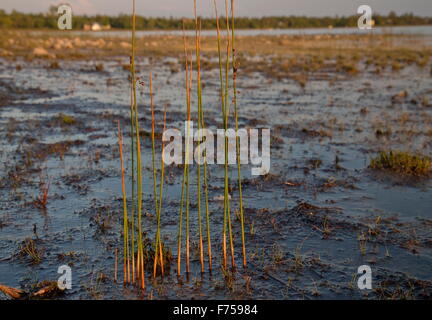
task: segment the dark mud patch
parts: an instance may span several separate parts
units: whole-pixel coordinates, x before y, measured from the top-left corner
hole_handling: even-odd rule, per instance
[[[30,98],[35,96],[42,97],[46,97],[46,98],[56,96],[51,92],[37,88],[23,88],[17,87],[11,79],[6,80],[4,79],[0,79],[0,107],[10,105],[14,103],[18,103],[19,101],[26,100]]]

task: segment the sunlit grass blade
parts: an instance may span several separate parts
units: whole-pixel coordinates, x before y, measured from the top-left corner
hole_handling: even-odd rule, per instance
[[[124,244],[123,242],[124,250],[124,267],[123,265],[124,273],[124,278],[123,282],[125,284],[130,282],[130,268],[129,245],[129,236],[128,232],[129,226],[128,220],[127,203],[127,198],[125,182],[125,172],[123,156],[123,138],[120,126],[120,121],[118,121],[118,136],[119,150],[121,166],[122,192],[123,200],[123,232]]]
[[[157,196],[157,179],[155,159],[155,117],[153,95],[153,85],[152,74],[151,72],[149,78],[150,96],[150,100],[152,123],[151,135],[152,137],[152,158],[153,180],[153,189],[154,205],[156,213],[157,227],[155,238],[155,254],[153,266],[153,276],[155,279],[157,272],[157,266],[158,256],[160,245],[160,211]]]
[[[212,269],[212,243],[211,239],[210,216],[209,206],[208,185],[208,180],[207,157],[207,150],[205,150],[203,155],[204,159],[204,186],[205,200],[206,220],[207,242],[207,248],[209,269],[210,273]],[[198,73],[200,81],[199,82],[199,90],[198,99],[200,107],[201,123],[201,127],[204,131],[205,128],[204,111],[202,100],[202,95],[201,72],[200,65],[198,68]],[[199,25],[198,45],[198,49],[199,53],[198,57],[200,57],[201,47],[201,32],[202,24],[201,26],[201,19]]]
[[[136,23],[136,13],[135,0],[133,0],[132,30],[132,48],[131,67],[132,89],[134,118],[136,157],[137,183],[137,208],[138,240],[137,253],[137,272],[140,281],[139,285],[143,290],[145,287],[144,264],[143,254],[142,231],[142,177],[141,147],[140,141],[138,116],[136,79],[135,64],[136,36],[135,37]]]
[[[161,275],[164,276],[164,266],[163,247],[161,239],[161,217],[163,196],[164,178],[165,180],[164,171],[165,173],[164,160],[164,149],[163,134],[162,135],[162,147],[161,162],[160,167],[161,165],[161,172],[159,188],[159,200],[154,203],[159,206],[156,208],[157,212],[157,226],[155,246],[155,253],[153,269],[153,276],[156,277],[157,273],[157,266],[159,262],[161,270]],[[166,127],[166,106],[164,112],[164,117],[163,132],[165,131]],[[153,105],[152,108],[152,122],[155,123],[154,118]],[[152,134],[154,137],[154,128]],[[151,88],[151,95],[153,93]],[[155,175],[155,168],[154,173]]]
[[[131,83],[130,90],[131,103],[130,108],[130,124],[131,146],[131,193],[132,191],[131,200],[131,216],[130,220],[131,224],[131,237],[130,242],[132,265],[131,272],[132,276],[131,283],[135,283],[135,229],[135,187],[136,183],[135,170],[135,123],[134,93],[135,81],[135,69],[132,67],[134,63],[134,51],[135,41],[134,39],[136,31],[132,30],[132,37],[131,41],[132,45],[130,60],[130,68],[131,72],[130,79]],[[132,17],[132,21],[134,20],[135,12],[134,10]],[[133,0],[133,7],[135,10],[135,0]],[[132,22],[133,26],[135,24]]]
[[[198,106],[197,110],[198,116],[198,131],[202,129],[202,112],[201,81],[200,58],[200,34],[198,20],[197,11],[196,0],[194,0],[195,29],[196,58],[197,74],[197,88]],[[201,268],[201,272],[204,273],[204,265],[203,242],[202,228],[201,211],[201,166],[199,162],[197,164],[197,201],[198,223],[199,245],[199,252]],[[201,155],[200,145],[202,141],[201,137],[197,149],[199,155]]]
[[[223,76],[222,55],[221,44],[220,23],[218,13],[216,0],[214,0],[214,6],[216,18],[217,42],[218,52],[219,66],[220,88],[220,92],[221,106],[223,122],[224,130],[226,127],[226,115],[225,117],[226,110],[225,106],[224,83]],[[222,237],[223,263],[223,268],[227,268],[227,258],[226,237],[227,239],[226,232],[227,221],[226,200],[226,169],[225,173],[224,184],[225,184],[224,197],[223,226]],[[226,152],[226,148],[227,144],[225,139],[225,154]],[[225,160],[225,169],[226,167],[226,158]]]
[[[234,113],[235,121],[236,141],[236,156],[238,177],[239,199],[239,205],[241,228],[242,251],[243,257],[243,267],[246,268],[247,266],[246,246],[245,239],[244,216],[243,198],[242,187],[241,169],[240,156],[240,140],[238,134],[239,127],[238,122],[237,95],[237,73],[238,69],[236,57],[235,38],[235,0],[231,0],[231,27],[232,35],[231,39],[232,45],[232,63],[233,75],[232,73],[233,81],[233,95]]]
[[[177,275],[180,276],[181,274],[182,239],[183,212],[185,193],[185,187],[187,176],[187,160],[184,164],[184,169],[182,182],[181,195],[180,207],[179,216],[178,240],[177,261]],[[184,43],[185,65],[185,79],[186,101],[186,115],[188,112],[189,99],[188,90],[189,86],[188,63],[187,50],[184,20],[183,22],[183,39]],[[188,153],[188,145],[186,142],[186,156]],[[188,115],[185,116],[188,117]],[[188,138],[188,132],[187,135]]]
[[[189,151],[190,137],[190,128],[188,124],[186,131],[186,136],[185,140],[186,148],[185,153],[184,172],[182,186],[182,193],[179,220],[178,247],[178,275],[181,275],[181,249],[183,209],[184,202],[186,202],[185,209],[185,227],[186,237],[185,241],[186,269],[188,275],[190,271],[190,236],[189,213],[190,203],[189,186],[190,188],[189,179],[189,158],[190,149]],[[183,38],[185,61],[185,79],[186,101],[186,113],[187,123],[189,123],[191,119],[191,98],[192,76],[192,60],[188,55],[188,45],[185,30],[185,24],[183,20]]]
[[[235,263],[234,242],[233,240],[232,227],[230,206],[229,193],[229,169],[228,162],[229,142],[228,137],[225,133],[225,193],[224,199],[225,207],[227,218],[230,246],[231,260],[232,267],[234,270],[236,266]],[[228,130],[229,112],[229,76],[230,54],[230,34],[229,17],[228,0],[225,0],[226,22],[227,43],[225,73],[225,128],[225,132]]]
[[[189,151],[190,153],[189,147],[187,147],[187,154],[186,158],[188,163],[187,165],[186,194],[186,271],[188,275],[190,272],[190,223],[189,219],[190,203],[190,193],[189,168],[189,164],[190,158]],[[189,59],[190,63],[189,70],[188,99],[187,112],[188,121],[191,121],[191,90],[193,79],[192,71],[193,69],[192,59],[190,56]],[[190,140],[192,139],[189,126],[188,126],[187,130],[186,139],[188,145]]]
[[[164,264],[163,247],[161,239],[160,217],[162,210],[163,194],[165,177],[164,156],[164,148],[163,133],[162,136],[162,143],[161,164],[161,175],[160,180],[159,201],[159,219],[158,224],[159,238],[158,236],[159,242],[159,255],[161,271],[162,277],[164,274]],[[163,132],[165,132],[166,128],[166,106],[165,104],[164,113]],[[154,259],[157,260],[157,254]]]

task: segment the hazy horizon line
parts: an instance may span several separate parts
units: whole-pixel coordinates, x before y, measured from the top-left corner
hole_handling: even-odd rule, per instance
[[[260,15],[240,15],[236,18],[260,18],[283,17],[294,17],[317,18],[324,18],[349,17],[356,16],[359,14],[343,14],[325,15],[291,14],[284,14],[280,15],[270,14],[264,14]],[[137,13],[137,16],[148,18],[160,18],[171,19],[194,18],[193,14],[187,15],[177,15],[173,14],[169,15],[157,14],[143,14]],[[132,15],[128,12],[120,12],[115,14],[105,13],[80,13],[75,15],[80,16],[89,16],[87,17],[102,16],[115,17],[125,15]],[[41,11],[25,11],[14,9],[8,10],[0,7],[0,10],[2,10],[7,14],[11,14],[13,11],[24,14],[47,14],[49,10]],[[409,11],[402,13],[394,13],[398,16],[409,15],[420,17],[432,17],[432,15],[426,14],[420,14]],[[374,15],[381,16],[386,16],[395,11],[390,10],[389,12],[385,13],[379,12],[375,12]],[[200,17],[205,18],[215,18],[214,15],[201,14]],[[225,16],[222,13],[218,16],[223,17]]]

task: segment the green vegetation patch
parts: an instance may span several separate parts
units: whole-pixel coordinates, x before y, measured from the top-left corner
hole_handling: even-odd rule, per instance
[[[61,114],[58,116],[62,124],[67,125],[72,125],[76,123],[76,119],[72,116],[67,115],[63,114]]]
[[[397,151],[387,151],[389,152],[382,151],[376,158],[372,159],[370,164],[370,168],[380,170],[389,170],[397,173],[418,176],[423,176],[430,175],[432,168],[432,162],[429,157],[417,154],[412,154],[407,152]]]

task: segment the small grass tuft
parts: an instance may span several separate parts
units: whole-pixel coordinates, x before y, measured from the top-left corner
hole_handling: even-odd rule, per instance
[[[67,115],[63,114],[59,114],[58,119],[59,117],[60,122],[65,125],[72,125],[76,123],[76,119],[72,116]]]
[[[48,196],[50,185],[49,180],[47,183],[41,176],[39,184],[40,194],[37,199],[33,200],[35,201],[33,202],[36,207],[40,209],[46,209],[47,207],[48,200]]]
[[[43,249],[38,249],[36,243],[33,239],[29,238],[28,238],[23,241],[23,242],[20,247],[19,256],[24,257],[28,257],[30,261],[31,264],[38,264],[42,262],[43,254],[44,253]]]

